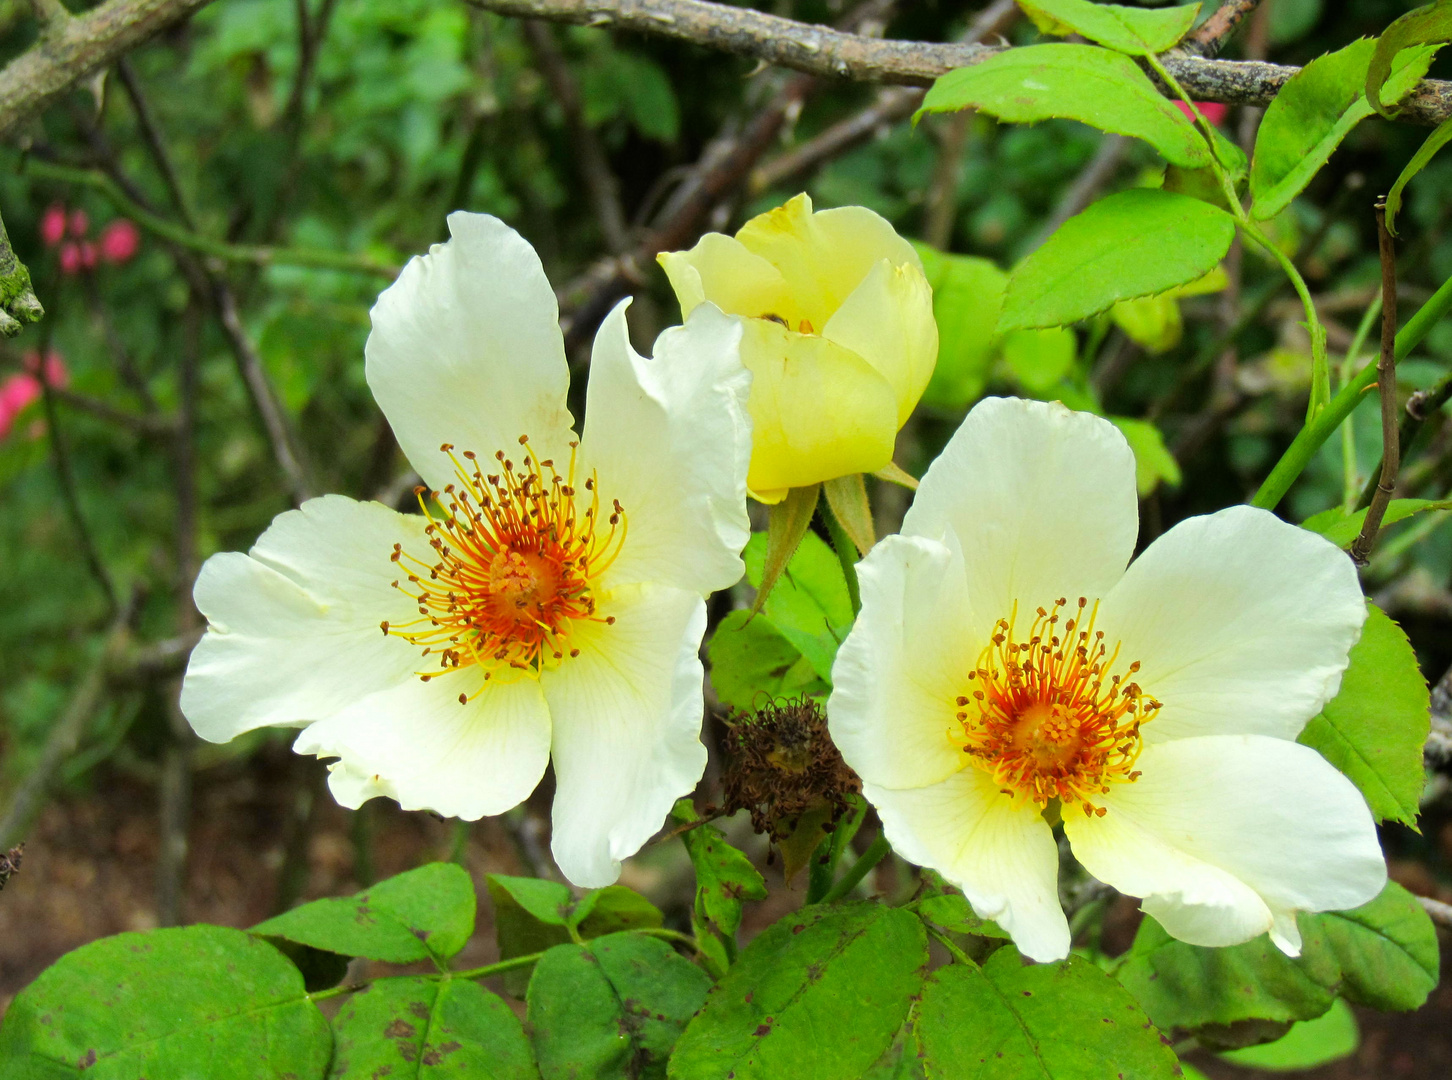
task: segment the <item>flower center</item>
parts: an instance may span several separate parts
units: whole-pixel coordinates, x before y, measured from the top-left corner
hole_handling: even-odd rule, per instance
[[[1112,783],[1132,782],[1141,774],[1133,769],[1141,748],[1140,726],[1151,720],[1162,706],[1131,679],[1141,669],[1137,660],[1115,674],[1120,648],[1106,646],[1104,633],[1095,629],[1098,602],[1086,617],[1087,599],[1080,597],[1075,615],[1059,625],[1066,600],[1060,597],[1050,612],[1040,607],[1025,639],[1014,640],[1015,613],[996,624],[991,644],[982,651],[976,668],[967,675],[973,689],[956,699],[965,751],[975,766],[993,775],[1005,793],[1043,807],[1053,800],[1082,805],[1085,814],[1103,816],[1106,810],[1092,801],[1109,790]]]
[[[620,552],[627,530],[621,503],[613,501],[602,530],[600,499],[594,474],[583,482],[584,496],[575,487],[576,446],[572,441],[569,467],[563,477],[550,459],[540,460],[522,435],[525,460],[517,464],[497,451],[498,472],[486,474],[472,451],[463,451],[461,462],[450,443],[441,447],[454,464],[457,480],[432,496],[432,509],[422,486],[415,489],[425,516],[432,555],[423,559],[395,543],[391,558],[406,574],[406,582],[392,584],[417,601],[420,618],[401,625],[380,624],[384,633],[398,636],[439,658],[440,671],[419,673],[423,681],[476,665],[488,680],[505,671],[533,675],[579,652],[569,641],[577,619],[613,624],[615,618],[598,616],[592,585]]]

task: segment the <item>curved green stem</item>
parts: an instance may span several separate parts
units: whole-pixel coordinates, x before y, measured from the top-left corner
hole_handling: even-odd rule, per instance
[[[1250,501],[1250,505],[1271,510],[1275,508],[1321,446],[1334,432],[1359,403],[1363,394],[1377,382],[1376,364],[1368,364],[1332,398],[1328,405],[1304,426]],[[1403,360],[1426,336],[1437,322],[1452,309],[1452,278],[1449,278],[1403,327],[1395,338],[1395,359]]]
[[[1311,340],[1313,366],[1310,399],[1308,403],[1307,422],[1311,421],[1330,402],[1330,373],[1326,345],[1326,331],[1319,321],[1308,286],[1291,259],[1282,251],[1246,216],[1236,220],[1243,233],[1262,247],[1279,264],[1296,291],[1302,303],[1306,318],[1306,324]]]
[[[700,951],[699,945],[695,937],[669,928],[638,928],[636,932],[650,936],[672,941],[685,945],[696,952]]]
[[[335,987],[307,994],[307,999],[314,1002],[363,990],[377,982],[406,978],[413,979],[422,978],[431,980],[484,978],[531,965],[546,955],[542,951],[508,959],[478,968],[459,972],[444,971],[422,975],[387,976],[382,979],[364,981]]]
[[[829,903],[841,899],[850,893],[858,884],[889,852],[890,846],[884,833],[879,833],[868,848],[837,882],[821,899],[821,903]]]

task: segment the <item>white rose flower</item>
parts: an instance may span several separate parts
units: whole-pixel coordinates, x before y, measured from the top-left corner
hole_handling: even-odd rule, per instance
[[[594,341],[583,438],[577,443],[566,401],[569,377],[554,295],[534,249],[505,224],[484,214],[451,214],[451,240],[410,262],[375,305],[365,354],[368,382],[410,462],[431,490],[422,517],[333,495],[279,516],[247,555],[226,552],[207,560],[194,593],[210,627],[191,657],[181,707],[200,736],[220,743],[262,725],[300,726],[295,751],[330,759],[331,791],[347,807],[384,794],[404,806],[471,820],[505,811],[529,796],[552,759],[557,783],[553,814],[553,853],[569,880],[587,888],[607,885],[702,775],[703,669],[697,654],[706,623],[704,597],[739,580],[746,538],[745,477],[750,454],[749,375],[739,361],[740,326],[708,304],[659,337],[652,358],[637,356],[628,341],[624,302],[608,315]]]
[[[1239,506],[1179,523],[1130,564],[1138,533],[1134,458],[1122,435],[1107,421],[1054,404],[990,398],[977,406],[926,474],[899,535],[882,540],[859,567],[863,611],[835,660],[829,728],[900,854],[961,886],[979,916],[997,920],[1025,954],[1042,962],[1067,956],[1071,937],[1055,888],[1060,858],[1045,808],[1058,807],[1074,854],[1093,876],[1132,896],[1175,937],[1193,944],[1222,947],[1265,933],[1287,954],[1300,951],[1295,912],[1353,908],[1377,896],[1387,877],[1372,818],[1355,785],[1295,736],[1336,692],[1367,612],[1354,567],[1333,544],[1260,510]]]

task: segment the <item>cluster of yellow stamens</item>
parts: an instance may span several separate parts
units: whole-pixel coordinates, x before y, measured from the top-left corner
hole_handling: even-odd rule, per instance
[[[1086,815],[1103,815],[1106,809],[1093,803],[1115,783],[1131,782],[1141,774],[1133,769],[1141,748],[1140,728],[1162,707],[1132,680],[1141,664],[1130,662],[1123,675],[1111,673],[1119,658],[1119,644],[1109,650],[1103,632],[1095,629],[1098,602],[1086,617],[1087,599],[1080,597],[1075,615],[1059,626],[1066,599],[1060,598],[1049,612],[1040,607],[1025,640],[1014,641],[1015,614],[996,624],[991,643],[982,651],[976,669],[967,675],[974,688],[956,699],[966,752],[976,766],[991,774],[1004,792],[1043,807],[1056,798],[1066,806],[1078,802]]]
[[[519,438],[525,458],[519,465],[497,452],[498,472],[486,475],[472,450],[456,456],[450,443],[441,447],[454,464],[457,480],[427,500],[423,486],[415,490],[429,523],[424,529],[434,553],[424,560],[395,544],[391,558],[407,575],[392,585],[417,601],[420,618],[404,624],[381,623],[383,633],[398,636],[438,658],[439,671],[419,672],[423,681],[474,666],[483,670],[485,681],[506,672],[531,675],[580,651],[570,644],[571,626],[577,619],[613,623],[613,616],[599,617],[591,585],[619,554],[626,532],[624,509],[614,500],[603,523],[596,477],[583,481],[584,498],[575,486],[576,443],[572,441],[569,467],[562,477],[551,459],[539,460],[524,435]],[[589,502],[579,514],[576,502]]]

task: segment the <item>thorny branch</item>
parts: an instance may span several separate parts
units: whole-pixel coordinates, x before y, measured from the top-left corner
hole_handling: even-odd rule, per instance
[[[1395,250],[1385,219],[1385,200],[1378,200],[1374,211],[1378,232],[1382,279],[1382,325],[1381,346],[1377,369],[1383,436],[1383,455],[1377,489],[1366,514],[1361,532],[1350,548],[1351,559],[1359,565],[1366,565],[1376,541],[1384,514],[1393,494],[1400,463],[1398,412],[1396,391],[1395,348],[1397,320]]]
[[[936,43],[878,39],[704,0],[467,0],[477,7],[499,14],[655,34],[824,77],[925,86],[945,72],[984,61],[1008,48],[967,43]],[[1167,70],[1196,100],[1248,105],[1267,105],[1298,68],[1255,61],[1225,61],[1173,50],[1160,59]],[[1431,127],[1452,116],[1452,82],[1424,79],[1404,102],[1399,119]]]
[[[1257,9],[1262,0],[1227,0],[1208,19],[1185,38],[1183,46],[1186,50],[1210,58],[1217,56],[1244,18]]]

